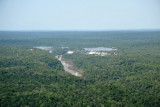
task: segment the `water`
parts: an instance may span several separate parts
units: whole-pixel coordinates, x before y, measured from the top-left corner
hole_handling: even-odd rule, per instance
[[[97,47],[95,48],[84,48],[85,51],[111,51],[116,50],[118,49],[104,47]]]
[[[52,47],[46,46],[42,46],[38,47],[35,47],[35,48],[47,51],[49,51],[53,48]]]
[[[77,71],[70,69],[68,68],[71,66],[73,66],[67,63],[67,62],[62,60],[62,55],[57,55],[59,56],[55,56],[57,57],[60,62],[61,60],[61,62],[63,66],[65,71],[75,76],[82,76],[82,74],[81,74]]]

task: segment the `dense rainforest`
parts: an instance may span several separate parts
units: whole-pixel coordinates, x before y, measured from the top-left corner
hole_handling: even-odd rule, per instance
[[[70,106],[79,107],[83,106],[94,107],[107,107],[105,106],[118,107],[156,107],[160,107],[160,31],[109,31],[107,32],[0,32],[0,106],[3,107],[14,106],[12,107],[29,106],[37,107],[40,106]],[[77,50],[88,47],[113,47],[117,48],[117,55],[99,56],[76,53],[71,55],[67,54],[63,54],[69,49],[63,49],[60,47],[68,47],[72,50]],[[64,58],[72,60],[75,66],[83,71],[82,77],[77,77],[65,72],[61,63],[55,56],[62,53]],[[37,46],[50,46],[54,48],[53,53],[34,48]]]

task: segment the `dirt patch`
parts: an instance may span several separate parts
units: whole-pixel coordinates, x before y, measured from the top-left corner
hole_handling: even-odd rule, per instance
[[[75,71],[80,73],[81,74],[82,74],[82,70],[80,70],[74,66],[69,66],[68,68]]]

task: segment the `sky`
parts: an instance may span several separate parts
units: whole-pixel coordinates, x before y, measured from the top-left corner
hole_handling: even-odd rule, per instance
[[[77,30],[117,30],[140,29],[160,29],[160,0],[0,0],[0,31],[6,31],[40,30]]]

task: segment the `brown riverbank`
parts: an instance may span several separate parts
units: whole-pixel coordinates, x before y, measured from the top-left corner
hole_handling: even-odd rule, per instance
[[[72,61],[73,60],[70,60],[62,58],[62,55],[57,55],[56,58],[58,58],[59,62],[60,60],[63,66],[65,71],[75,76],[82,76],[82,70],[80,70],[76,67],[74,65]]]
[[[82,74],[82,70],[81,70],[76,67],[74,66],[76,65],[74,65],[72,60],[62,58],[61,60],[68,64],[69,65],[68,69],[70,69],[79,73]]]

